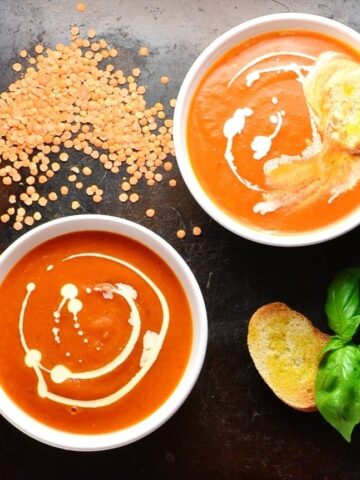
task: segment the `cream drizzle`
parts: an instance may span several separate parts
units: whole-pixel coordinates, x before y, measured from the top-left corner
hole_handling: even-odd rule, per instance
[[[294,62],[286,65],[266,68],[253,71],[246,76],[246,86],[251,87],[255,81],[258,81],[263,73],[269,73],[274,72],[278,73],[283,72],[292,72],[296,74],[297,80],[301,82],[303,78],[302,70],[309,72],[311,69],[311,67],[304,65],[300,65]]]
[[[360,180],[360,163],[356,163],[353,167],[353,168],[346,183],[343,184],[336,187],[331,190],[331,196],[328,200],[329,205],[330,204],[339,196],[355,187]]]
[[[252,190],[257,191],[261,191],[261,188],[248,180],[244,178],[238,173],[237,168],[234,162],[234,156],[232,150],[233,140],[235,136],[241,134],[244,128],[245,128],[246,118],[251,116],[253,114],[253,110],[250,108],[240,108],[235,111],[232,117],[227,120],[224,125],[223,130],[224,135],[227,140],[227,144],[225,152],[225,158],[229,166],[233,173],[242,184],[246,187]]]
[[[264,173],[268,174],[279,166],[285,164],[291,163],[295,161],[299,161],[308,159],[317,154],[321,151],[322,147],[322,142],[321,137],[317,129],[316,124],[315,115],[309,107],[308,108],[311,128],[312,134],[312,139],[311,144],[306,146],[304,150],[298,155],[282,155],[268,160],[264,165]]]
[[[304,150],[298,155],[281,155],[268,160],[264,163],[263,170],[266,176],[281,165],[288,164],[295,162],[307,160],[321,152],[323,146],[321,137],[317,129],[315,121],[315,116],[308,105],[308,109],[312,134],[312,141],[310,145],[306,146]],[[273,212],[282,207],[292,202],[292,198],[290,195],[285,204],[285,201],[272,200],[262,201],[255,204],[253,208],[254,213],[262,215]],[[330,198],[328,203],[331,203]]]
[[[124,298],[128,304],[131,310],[131,313],[128,322],[132,327],[132,331],[127,343],[119,355],[110,362],[104,366],[90,371],[82,372],[72,372],[64,366],[60,365],[55,366],[51,371],[51,378],[54,383],[62,383],[68,379],[86,379],[86,380],[102,376],[111,372],[123,363],[129,356],[132,352],[139,338],[141,326],[141,322],[139,312],[134,301],[137,297],[137,293],[131,286],[120,283],[114,287],[108,283],[105,287],[103,285],[99,285],[94,288],[94,291],[99,292],[104,292],[104,288],[108,288],[114,293]]]
[[[164,295],[154,282],[140,270],[130,263],[118,258],[94,252],[70,255],[62,261],[65,262],[85,257],[101,258],[125,266],[141,277],[151,288],[159,299],[163,313],[162,324],[159,332],[146,331],[143,338],[143,351],[140,361],[140,367],[137,373],[125,385],[115,392],[102,398],[91,400],[81,400],[69,398],[50,392],[44,378],[43,371],[49,372],[53,383],[61,383],[69,379],[86,380],[106,375],[121,365],[133,351],[140,335],[141,323],[140,315],[135,302],[138,294],[131,286],[119,283],[115,286],[108,284],[99,284],[93,290],[103,293],[110,290],[114,294],[122,296],[129,304],[131,312],[128,322],[133,327],[129,340],[119,355],[109,363],[97,369],[83,372],[72,372],[63,365],[55,365],[51,371],[41,364],[42,355],[40,351],[28,347],[24,334],[24,321],[26,309],[30,298],[37,286],[33,283],[28,283],[25,297],[23,301],[19,318],[19,327],[20,339],[25,352],[25,363],[29,368],[33,368],[38,380],[38,393],[40,397],[49,399],[58,403],[71,406],[75,405],[84,408],[97,408],[107,406],[115,402],[127,394],[137,385],[150,369],[157,359],[163,345],[168,330],[170,313],[168,305]],[[61,289],[63,298],[59,306],[63,307],[67,301],[75,300],[78,293],[75,285],[67,284]],[[79,304],[75,309],[75,314],[79,313]]]
[[[60,323],[61,315],[62,310],[67,302],[67,310],[71,313],[73,317],[74,327],[76,329],[79,336],[83,336],[83,332],[80,330],[80,326],[78,315],[83,308],[83,303],[78,297],[78,290],[76,286],[72,284],[65,284],[61,289],[61,293],[62,299],[59,304],[57,310],[53,313],[54,321],[56,324]],[[60,328],[54,327],[53,331],[56,343],[60,343]],[[89,342],[85,337],[84,342],[85,343]]]
[[[268,160],[263,166],[264,174],[266,175],[283,164],[306,160],[320,152],[322,148],[322,143],[321,138],[316,126],[316,119],[314,114],[308,106],[312,137],[312,143],[306,147],[299,155],[282,155]],[[298,81],[302,83],[304,79],[303,71],[307,72],[311,71],[312,66],[299,64],[292,62],[288,64],[275,66],[251,71],[246,76],[246,86],[250,89],[255,81],[259,80],[262,74],[274,72],[294,72]],[[256,160],[260,160],[266,156],[271,149],[273,139],[279,134],[282,124],[282,118],[285,112],[281,111],[276,114],[276,127],[271,135],[267,136],[255,136],[251,143],[251,148],[254,152],[253,157]],[[304,53],[291,51],[281,51],[267,54],[258,57],[254,59],[241,68],[232,78],[228,83],[228,88],[242,75],[262,61],[276,57],[287,56],[294,56],[312,61],[316,61],[316,57]],[[240,182],[248,188],[259,192],[266,193],[266,190],[244,178],[238,173],[234,161],[234,157],[231,150],[234,136],[242,131],[236,132],[232,139],[229,147],[229,140],[225,133],[224,128],[224,135],[227,139],[227,147],[224,155],[232,171]],[[262,215],[272,212],[284,205],[284,201],[275,200],[258,202],[253,208],[253,211]],[[274,106],[279,103],[278,99],[275,95],[271,100]],[[338,196],[339,192],[333,192],[333,196],[329,199],[329,203]],[[271,123],[275,123],[275,117],[273,114],[269,119]],[[291,199],[288,199],[288,203],[291,203]],[[231,158],[229,155],[229,149],[231,153]],[[354,182],[350,178],[349,182]]]
[[[263,55],[256,58],[249,62],[238,71],[232,78],[228,83],[229,88],[236,80],[238,78],[249,69],[254,66],[263,61],[271,58],[283,56],[295,56],[301,58],[307,59],[312,61],[316,61],[316,57],[304,53],[291,51],[278,51],[280,52],[275,52]]]
[[[233,138],[237,135],[241,134],[245,126],[246,118],[252,116],[254,111],[250,108],[239,108],[234,112],[233,116],[226,121],[223,128],[223,134],[227,140],[227,144],[225,154],[225,159],[233,166],[234,156],[232,150]]]
[[[272,134],[265,136],[255,136],[251,144],[251,148],[254,152],[253,157],[255,160],[259,160],[265,157],[269,152],[272,146],[272,141],[276,138],[280,131],[282,126],[283,120],[283,112],[278,112],[274,118],[270,118],[271,122],[277,124]]]

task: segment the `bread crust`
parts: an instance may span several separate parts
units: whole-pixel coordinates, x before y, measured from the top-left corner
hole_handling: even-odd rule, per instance
[[[256,368],[264,380],[277,396],[285,403],[295,409],[306,412],[316,411],[315,396],[315,380],[321,351],[331,337],[316,328],[309,319],[280,302],[274,302],[259,308],[252,316],[249,323],[247,341],[250,354]]]

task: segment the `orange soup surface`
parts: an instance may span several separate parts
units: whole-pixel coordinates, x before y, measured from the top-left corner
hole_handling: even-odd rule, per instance
[[[188,150],[194,171],[204,190],[221,209],[234,218],[253,227],[270,231],[288,233],[304,232],[322,227],[337,221],[351,212],[360,204],[360,184],[331,201],[324,195],[312,202],[296,206],[288,205],[266,213],[253,210],[262,200],[262,192],[268,188],[265,181],[264,164],[275,157],[299,155],[312,141],[313,132],[300,77],[305,78],[318,55],[326,51],[341,52],[353,59],[360,61],[360,53],[335,39],[322,34],[306,31],[289,30],[266,34],[249,39],[233,48],[219,59],[204,75],[193,97],[189,111],[187,132]]]
[[[2,333],[0,337],[0,380],[2,388],[23,410],[44,424],[69,432],[92,434],[109,432],[133,425],[151,414],[167,400],[179,382],[187,366],[192,344],[193,327],[189,304],[181,284],[171,269],[153,252],[139,243],[123,236],[108,233],[82,232],[56,238],[41,245],[22,258],[5,278],[0,287],[0,300],[2,307]]]

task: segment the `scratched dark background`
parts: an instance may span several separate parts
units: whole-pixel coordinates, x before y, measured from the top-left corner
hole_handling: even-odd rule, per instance
[[[325,328],[323,308],[326,287],[336,271],[345,266],[360,265],[359,229],[325,245],[295,249],[280,249],[257,245],[237,237],[214,223],[197,205],[185,187],[176,168],[165,179],[176,178],[179,186],[171,190],[165,181],[152,189],[139,187],[143,197],[137,204],[121,204],[117,199],[121,177],[105,172],[100,165],[73,152],[71,166],[90,164],[94,172],[86,184],[98,183],[105,191],[103,203],[95,204],[83,193],[71,189],[69,197],[49,206],[43,212],[43,221],[71,214],[71,200],[78,198],[82,206],[78,213],[105,213],[127,218],[149,227],[169,241],[183,256],[194,272],[202,288],[208,308],[210,333],[207,359],[199,381],[183,407],[167,424],[147,438],[133,445],[112,451],[88,454],[67,452],[47,447],[23,435],[4,420],[0,420],[0,480],[91,479],[95,478],[165,480],[169,479],[320,480],[358,480],[360,476],[360,430],[355,432],[352,444],[348,444],[317,414],[298,413],[282,404],[261,380],[250,359],[246,345],[247,321],[256,308],[267,302],[281,300],[310,317],[320,328]],[[228,0],[217,1],[183,0],[128,0],[86,1],[87,11],[80,15],[76,10],[76,0],[57,1],[43,0],[25,1],[0,0],[0,90],[5,89],[14,77],[11,67],[20,48],[30,49],[40,41],[52,46],[67,39],[69,26],[75,22],[86,30],[92,27],[119,47],[121,54],[115,63],[128,71],[136,65],[143,69],[143,83],[150,85],[149,102],[161,100],[165,104],[175,96],[188,69],[201,50],[220,34],[246,19],[265,14],[288,11],[316,13],[336,19],[356,29],[360,28],[357,0],[312,1]],[[184,227],[189,233],[193,225],[202,226],[203,236],[196,238],[189,234],[183,241],[176,239],[175,231]],[[8,226],[0,226],[1,247],[5,248],[17,237]],[[57,190],[68,174],[69,162],[44,191]],[[136,56],[140,45],[149,46],[152,55],[144,59]],[[157,213],[155,219],[148,219],[143,212],[153,206]],[[159,85],[160,75],[167,75],[172,79],[168,86]]]

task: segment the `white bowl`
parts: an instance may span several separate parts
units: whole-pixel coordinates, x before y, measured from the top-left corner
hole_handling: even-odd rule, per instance
[[[360,50],[360,34],[348,27],[338,22],[320,16],[298,13],[285,13],[264,16],[242,23],[223,34],[207,47],[200,55],[189,70],[181,87],[178,97],[174,117],[174,140],[177,159],[181,173],[191,193],[203,209],[216,221],[229,230],[245,238],[264,244],[280,246],[301,246],[319,243],[336,237],[356,227],[360,222],[360,208],[333,224],[304,233],[292,234],[275,233],[253,228],[248,225],[236,220],[219,207],[208,195],[197,178],[191,164],[186,137],[188,112],[195,91],[204,75],[214,62],[234,46],[247,39],[272,31],[295,29],[308,30],[327,34],[346,43]]]
[[[69,433],[46,426],[29,415],[16,405],[0,386],[0,412],[6,419],[20,430],[30,436],[49,445],[65,449],[83,451],[96,451],[120,447],[140,439],[157,429],[173,415],[186,399],[193,387],[199,375],[204,360],[207,343],[207,318],[205,306],[201,291],[195,278],[188,266],[178,253],[164,240],[154,233],[144,227],[129,221],[109,216],[97,215],[79,215],[55,220],[38,227],[32,230],[13,243],[0,257],[0,282],[20,259],[27,253],[46,241],[64,234],[82,231],[90,231],[109,232],[126,236],[143,244],[159,255],[167,264],[177,276],[188,298],[193,320],[193,342],[190,357],[185,371],[179,383],[171,395],[154,413],[131,427],[110,433],[90,435]]]

